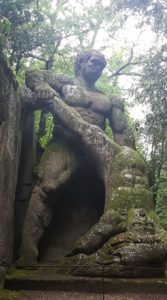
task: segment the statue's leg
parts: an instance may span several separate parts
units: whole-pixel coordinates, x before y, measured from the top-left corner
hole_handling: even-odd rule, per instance
[[[57,192],[71,177],[74,172],[78,166],[77,161],[74,154],[67,145],[59,142],[50,144],[46,149],[42,157],[38,167],[38,183],[35,187],[32,193],[28,207],[23,227],[22,240],[22,244],[20,250],[20,264],[26,265],[36,263],[38,258],[38,246],[39,242],[42,237],[45,230],[49,225],[52,217],[53,207],[57,200]],[[53,200],[53,196],[50,200],[50,192],[52,196],[54,192],[54,202]]]
[[[25,265],[30,265],[36,263],[37,263],[38,255],[38,243],[43,234],[43,233],[45,229],[49,224],[52,216],[52,210],[51,208],[45,200],[46,200],[46,194],[42,191],[41,187],[37,185],[34,189],[30,200],[25,219],[23,228],[22,239],[22,244],[20,250],[20,258],[21,256],[19,263]]]

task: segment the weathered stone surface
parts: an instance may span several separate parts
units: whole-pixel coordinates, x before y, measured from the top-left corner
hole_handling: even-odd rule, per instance
[[[14,201],[16,185],[18,166],[19,161],[20,135],[20,108],[19,99],[17,91],[17,84],[11,70],[9,69],[5,60],[1,55],[0,57],[0,146],[0,168],[1,172],[0,179],[0,263],[3,267],[3,265],[11,263],[12,259],[13,246],[14,220]]]
[[[64,125],[75,133],[77,133],[87,152],[90,156],[95,158],[95,168],[97,172],[101,177],[105,187],[106,196],[104,214],[94,226],[77,242],[76,247],[69,255],[74,256],[65,260],[65,266],[69,266],[68,272],[74,275],[81,276],[102,276],[103,268],[103,264],[105,267],[105,276],[110,277],[127,277],[163,275],[165,269],[160,269],[164,264],[167,254],[167,234],[159,225],[157,216],[152,212],[153,206],[152,195],[148,187],[147,174],[147,167],[141,156],[137,154],[134,150],[124,147],[120,147],[107,138],[103,132],[97,127],[89,124],[81,119],[77,112],[70,108],[59,99],[55,97],[51,104],[50,109],[55,117],[59,117]],[[78,267],[72,268],[69,265],[78,265]],[[143,275],[143,267],[145,271]]]
[[[101,131],[100,129],[86,123],[80,119],[75,114],[75,118],[71,118],[75,111],[67,112],[65,104],[55,99],[52,105],[52,112],[60,117],[62,112],[62,119],[65,125],[78,132],[90,151],[94,153],[98,162],[97,169],[100,173],[105,183],[106,189],[106,200],[105,213],[101,218],[97,224],[92,227],[88,234],[79,241],[71,254],[84,253],[88,254],[92,253],[92,248],[96,253],[88,256],[82,254],[75,258],[69,260],[69,264],[78,264],[82,268],[77,268],[71,274],[86,276],[98,276],[102,274],[102,269],[98,271],[96,267],[92,268],[87,268],[81,266],[90,265],[107,265],[106,276],[142,276],[144,267],[146,275],[152,277],[154,269],[162,275],[164,271],[157,268],[164,266],[167,254],[166,232],[161,229],[156,220],[148,215],[153,208],[152,194],[148,187],[147,174],[147,166],[141,157],[133,150],[125,148],[117,148],[117,152],[113,151],[116,147]],[[117,229],[125,233],[121,235],[121,239],[119,242],[119,234],[117,244],[112,243],[112,237],[115,233],[111,230],[107,242],[103,233],[103,248],[101,234],[103,231],[103,226],[107,228],[110,224],[107,216],[113,207],[116,211],[115,216],[115,221],[120,219]],[[156,232],[163,231],[163,237]],[[125,179],[120,181],[120,175]],[[101,228],[100,235],[98,228]],[[120,161],[120,157],[125,158]],[[67,116],[64,118],[64,112]],[[113,221],[113,213],[111,219]],[[132,172],[132,179],[130,176]],[[138,270],[136,266],[140,267]]]
[[[38,106],[42,97],[41,108],[45,101],[45,109],[51,112],[55,121],[59,121],[58,127],[54,126],[59,140],[52,144],[47,148],[39,164],[38,179],[30,200],[25,220],[23,232],[23,240],[21,250],[21,263],[30,264],[37,261],[40,256],[40,243],[45,231],[49,233],[49,224],[52,224],[52,229],[58,225],[54,219],[58,218],[60,222],[61,211],[65,212],[62,218],[62,224],[69,225],[66,221],[69,217],[65,208],[69,204],[71,217],[78,221],[73,223],[73,235],[66,235],[66,239],[72,242],[63,247],[68,252],[63,251],[63,256],[68,253],[68,258],[59,261],[60,266],[69,266],[68,272],[74,275],[91,276],[102,276],[105,267],[105,276],[112,277],[121,277],[142,276],[143,268],[148,277],[156,274],[163,275],[163,269],[167,254],[167,234],[160,228],[156,216],[151,212],[154,208],[152,197],[148,181],[148,168],[142,157],[134,150],[128,147],[122,146],[123,142],[116,143],[108,138],[100,127],[92,124],[92,119],[86,120],[89,113],[81,114],[79,109],[70,108],[65,102],[66,98],[60,99],[56,93],[52,101],[48,99],[53,96],[54,90],[47,86],[46,82],[38,84],[34,80],[35,86],[31,89],[36,91]],[[95,89],[94,82],[97,78],[92,71],[92,63],[91,58],[86,67],[81,68],[83,77],[79,78],[81,85],[87,87],[86,93],[92,101],[96,99],[90,110],[93,114],[101,111],[101,103],[98,99],[105,98]],[[78,212],[80,209],[84,216],[90,216],[82,222],[73,215],[73,208],[78,202]],[[91,82],[85,82],[85,72],[89,71],[87,75]],[[80,89],[76,89],[74,98],[80,95]],[[124,126],[118,130],[117,135],[122,134],[122,142],[124,135],[121,131]],[[75,89],[67,87],[68,93],[73,93]],[[56,250],[57,240],[53,239],[52,243]],[[83,192],[79,194],[75,184],[80,188]],[[77,224],[83,230],[76,230]],[[95,217],[92,213],[88,211],[95,211]],[[60,224],[60,232],[64,232]],[[70,265],[78,265],[72,269]],[[97,67],[97,73],[102,73]],[[72,247],[77,240],[76,246]],[[57,209],[57,214],[53,211]]]
[[[166,238],[162,239],[159,234],[160,227],[155,224],[151,218],[146,213],[143,209],[130,209],[127,220],[127,228],[126,232],[118,234],[114,237],[108,240],[103,247],[96,252],[96,253],[89,256],[81,255],[77,258],[73,258],[69,263],[77,266],[71,269],[72,274],[84,276],[102,276],[104,271],[106,277],[128,277],[132,276],[138,277],[163,275],[165,273],[165,269],[160,270],[166,258],[166,247],[167,243]],[[89,268],[81,267],[87,265]],[[103,270],[102,266],[106,267]]]

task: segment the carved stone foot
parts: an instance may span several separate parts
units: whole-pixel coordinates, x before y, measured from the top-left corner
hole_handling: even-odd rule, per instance
[[[124,219],[120,217],[119,213],[113,210],[111,210],[104,214],[96,224],[76,243],[75,248],[66,256],[68,257],[82,253],[86,254],[88,255],[93,253],[105,244],[108,239],[117,234],[126,230],[126,226],[125,225],[122,221]]]

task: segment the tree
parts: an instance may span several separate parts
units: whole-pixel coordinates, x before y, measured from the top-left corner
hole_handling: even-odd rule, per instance
[[[130,11],[136,14],[140,14],[142,22],[138,25],[142,27],[148,24],[156,34],[156,40],[155,45],[151,47],[150,52],[141,59],[144,61],[143,67],[140,71],[142,76],[138,80],[133,90],[134,98],[139,102],[146,105],[147,109],[145,123],[143,128],[141,128],[141,136],[147,146],[144,150],[148,149],[145,154],[151,169],[154,180],[153,188],[155,199],[157,203],[157,210],[162,218],[162,222],[166,227],[166,211],[167,195],[165,186],[167,177],[166,177],[167,145],[167,122],[166,118],[167,110],[167,100],[166,102],[167,93],[166,89],[167,85],[166,80],[167,76],[166,69],[166,62],[167,46],[166,42],[167,30],[167,4],[165,0],[147,1],[132,1],[118,1],[118,3],[122,3],[120,6],[125,12]]]

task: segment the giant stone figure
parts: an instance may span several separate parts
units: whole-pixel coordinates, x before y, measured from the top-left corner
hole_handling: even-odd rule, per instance
[[[93,50],[81,54],[77,57],[75,65],[76,79],[71,81],[65,74],[57,74],[50,71],[28,71],[26,77],[26,83],[39,106],[44,107],[53,114],[55,125],[52,140],[45,150],[38,167],[38,178],[31,197],[24,222],[22,240],[20,251],[20,263],[25,264],[36,264],[40,256],[40,244],[51,223],[56,235],[56,216],[61,224],[65,223],[70,229],[65,239],[64,258],[62,265],[77,265],[76,268],[68,268],[68,272],[75,275],[88,276],[101,276],[103,270],[97,266],[105,266],[105,275],[109,277],[116,276],[140,276],[143,272],[142,267],[148,268],[145,274],[152,276],[154,272],[149,268],[154,266],[155,274],[161,274],[160,267],[164,265],[167,254],[167,236],[165,231],[160,227],[158,219],[154,211],[154,206],[148,180],[148,168],[142,157],[134,149],[134,142],[127,125],[122,101],[114,98],[109,98],[96,88],[95,83],[101,75],[106,63],[104,56],[97,51]],[[106,119],[108,119],[112,128],[114,141],[110,140],[104,133]],[[60,239],[63,234],[62,228],[59,233]],[[65,215],[61,214],[61,210],[66,211]],[[65,206],[69,206],[69,211],[65,210]],[[85,269],[84,265],[93,266]],[[71,212],[71,220],[67,222]]]

